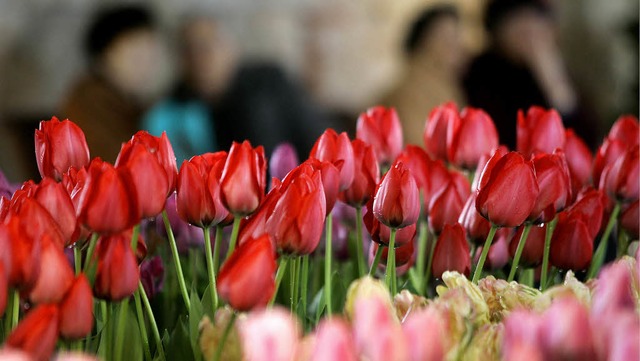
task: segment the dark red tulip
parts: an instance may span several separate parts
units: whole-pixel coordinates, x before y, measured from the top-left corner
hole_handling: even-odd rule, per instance
[[[275,252],[269,236],[265,234],[258,238],[249,240],[238,247],[228,260],[223,264],[219,274],[217,287],[220,297],[236,310],[241,311],[247,311],[259,307],[264,307],[273,296],[275,289],[275,275],[276,267]]]
[[[487,170],[492,162],[490,158],[480,181],[480,187],[476,204],[476,208],[484,217],[497,226],[510,227],[516,227],[523,223],[532,212],[539,192],[533,168],[519,153],[510,152],[499,159],[488,173]],[[492,159],[500,155],[496,154]]]
[[[634,203],[630,204],[623,209],[620,216],[620,225],[624,230],[628,232],[632,239],[638,239],[640,232],[639,230],[640,226],[639,224],[640,220],[639,201],[636,200]]]
[[[8,258],[4,257],[2,262],[5,266],[8,273],[8,278],[10,286],[25,290],[30,290],[33,286],[38,278],[41,269],[40,265],[41,251],[41,241],[33,238],[23,230],[20,217],[15,215],[10,215],[4,223],[0,225],[0,243],[9,245],[7,251],[1,252],[5,255],[10,254]]]
[[[447,137],[447,154],[449,162],[461,168],[472,169],[476,168],[481,156],[493,152],[499,145],[498,133],[492,120],[488,114],[480,109],[470,107],[466,107],[462,111],[459,118],[453,117],[454,121],[448,122]]]
[[[599,191],[592,188],[588,188],[579,194],[575,203],[564,212],[572,217],[576,216],[582,219],[588,228],[590,237],[593,239],[597,236],[602,226],[605,201],[606,197]]]
[[[374,215],[372,211],[373,205],[373,198],[368,203],[363,218],[363,222],[367,230],[371,237],[371,240],[376,243],[388,246],[390,241],[390,237],[391,229],[387,226],[381,223]],[[417,231],[416,223],[397,230],[395,242],[396,246],[400,246],[413,241]]]
[[[266,182],[266,160],[264,154],[264,150],[262,146],[252,148],[251,144],[246,140],[242,143],[233,142],[225,163],[220,184],[220,194],[222,202],[231,213],[238,216],[245,216],[251,214],[257,209],[265,194]]]
[[[391,164],[401,151],[403,144],[403,140],[402,127],[395,108],[387,108],[380,106],[369,108],[366,112],[361,113],[357,121],[356,132],[356,138],[361,140],[372,146],[377,160],[382,164]]]
[[[483,156],[476,169],[472,185],[472,191],[478,191],[480,188],[485,186],[489,180],[490,177],[488,176],[495,165],[501,158],[510,151],[504,146],[499,146],[492,154]]]
[[[96,157],[91,163],[88,169],[85,183],[80,191],[78,203],[78,221],[94,231],[101,233],[117,233],[131,227],[139,222],[141,218],[141,211],[138,204],[136,191],[129,171],[121,168],[118,169]]]
[[[159,256],[154,256],[141,262],[140,267],[140,274],[141,282],[147,295],[150,299],[161,292],[163,288],[165,271],[162,258]]]
[[[638,122],[638,118],[632,115],[621,115],[612,126],[608,134],[608,138],[618,140],[620,141],[628,147],[632,147],[639,144],[640,141],[639,136],[640,130],[640,126]]]
[[[340,191],[347,189],[353,181],[354,177],[354,158],[352,146],[350,141],[348,135],[344,132],[339,135],[332,129],[327,129],[318,139],[315,143],[310,154],[310,158],[314,158],[319,160],[333,163],[340,171]],[[338,165],[341,160],[342,166]]]
[[[640,164],[640,149],[637,145],[626,150],[622,156],[603,170],[599,188],[605,191],[608,196],[621,201],[631,202],[638,200],[639,194]]]
[[[50,177],[58,181],[62,180],[62,175],[67,172],[70,167],[80,168],[88,164],[90,160],[89,149],[83,132],[77,125],[67,119],[61,122],[54,116],[50,121],[41,121],[39,125],[39,129],[35,131],[35,145],[36,159],[39,171],[42,177]]]
[[[414,242],[408,242],[400,246],[396,247],[395,253],[396,259],[396,267],[400,267],[409,264],[413,264],[414,246]],[[369,259],[371,264],[379,247],[383,247],[383,248],[379,264],[380,267],[384,268],[387,263],[387,259],[388,255],[389,247],[382,246],[375,242],[372,242],[370,248],[370,252]]]
[[[593,161],[593,156],[591,151],[583,140],[571,129],[567,129],[565,135],[566,140],[564,150],[565,155],[572,181],[572,188],[574,194],[580,190],[583,186],[588,184],[591,177],[591,172]]]
[[[272,214],[268,218],[265,226],[267,231],[274,239],[279,250],[287,254],[304,255],[314,251],[320,240],[326,215],[326,205],[324,192],[322,186],[321,175],[319,171],[315,171],[311,176],[305,173],[295,177],[283,192],[276,204]]]
[[[592,179],[595,186],[599,185],[601,181],[601,177],[603,172],[606,167],[612,164],[621,157],[629,147],[620,140],[611,138],[605,138],[605,139],[598,149],[594,158],[593,167]]]
[[[428,208],[429,212],[429,216],[428,220],[430,229],[436,234],[439,234],[447,224],[453,224],[457,223],[462,211],[464,207],[464,200],[458,191],[453,181],[450,181],[447,186],[446,186],[432,198]]]
[[[383,177],[375,195],[372,209],[375,216],[382,223],[392,228],[402,228],[415,223],[418,218],[420,210],[420,199],[417,185],[410,171],[401,162],[393,165],[389,171]]]
[[[467,199],[460,214],[458,221],[465,229],[469,237],[469,240],[477,245],[483,245],[489,233],[491,225],[489,221],[483,217],[477,210],[475,206],[477,196],[477,192],[472,192]]]
[[[488,253],[484,267],[491,270],[497,270],[503,268],[508,263],[511,258],[509,252],[509,242],[513,236],[514,232],[512,228],[499,228],[497,231]],[[476,248],[476,253],[474,256],[474,261],[476,264],[482,251],[482,246]]]
[[[49,360],[55,348],[59,334],[59,321],[60,313],[57,305],[51,304],[43,304],[37,306],[25,316],[11,333],[6,341],[7,347],[20,349],[37,361],[44,361]]]
[[[553,154],[540,154],[533,157],[532,162],[535,173],[539,191],[534,207],[527,220],[537,223],[544,223],[549,222],[555,217],[556,213],[564,209],[571,201],[571,184],[569,172],[563,152],[557,149]]]
[[[531,226],[529,233],[520,258],[519,264],[525,267],[538,267],[542,262],[547,225],[543,224],[538,226]],[[520,226],[509,244],[509,252],[511,257],[514,257],[524,228],[524,226]]]
[[[434,251],[432,266],[432,273],[435,278],[440,278],[445,271],[456,271],[469,277],[471,267],[470,252],[469,246],[466,239],[464,229],[459,223],[454,224],[449,224],[445,225],[442,232],[438,238]]]
[[[527,158],[536,152],[547,153],[551,153],[557,148],[563,149],[565,144],[565,131],[561,117],[556,110],[552,109],[547,110],[537,106],[533,106],[528,109],[526,117],[521,109],[518,113],[517,124],[517,150]]]
[[[49,236],[45,234],[40,240],[41,246],[40,264],[37,266],[42,268],[28,296],[31,301],[36,304],[43,303],[57,303],[62,300],[67,291],[73,282],[74,274],[68,261],[61,247],[53,242]]]
[[[282,180],[289,172],[300,164],[296,151],[293,145],[285,142],[286,143],[280,143],[273,151],[269,160],[269,172],[272,177]]]
[[[119,301],[132,295],[137,288],[140,277],[136,258],[131,248],[131,232],[123,232],[123,233],[106,236],[102,236],[98,241],[95,252],[95,257],[98,263],[94,288],[95,297],[111,301]]]
[[[7,305],[7,299],[9,288],[9,281],[10,265],[6,265],[6,264],[0,261],[0,316],[4,315],[5,310]],[[0,240],[0,244],[4,241]]]
[[[310,176],[316,171],[319,171],[321,175],[322,187],[325,193],[326,207],[326,214],[328,215],[333,209],[338,197],[340,189],[340,168],[344,163],[341,161],[336,162],[337,167],[332,163],[312,158],[308,159],[299,166],[293,169],[282,181],[282,190],[286,189],[293,180],[297,178],[300,174],[305,173]]]
[[[450,122],[451,123],[459,121],[459,116],[457,106],[452,102],[448,102],[434,108],[429,115],[425,126],[424,137],[425,147],[428,154],[433,158],[445,161],[448,159],[447,152],[447,135]]]
[[[372,147],[359,139],[354,139],[352,144],[354,155],[354,180],[349,188],[345,189],[341,194],[341,199],[346,203],[355,207],[360,207],[367,203],[370,198],[371,198],[380,179],[380,173],[378,163]]]
[[[552,238],[550,253],[550,260],[552,265],[565,270],[570,269],[576,271],[583,270],[589,266],[593,253],[593,244],[594,238],[590,233],[588,225],[583,218],[575,214],[567,213],[560,216]]]
[[[229,216],[229,212],[221,202],[220,191],[220,180],[227,156],[226,152],[217,152],[194,156],[188,161],[183,161],[178,177],[176,199],[178,214],[183,221],[201,227],[207,227],[221,223]]]
[[[93,327],[93,297],[90,285],[85,275],[81,273],[75,280],[66,295],[64,299],[60,304],[60,332],[63,337],[67,339],[79,339],[83,338],[89,334]]]
[[[71,199],[63,184],[55,182],[52,178],[47,177],[42,180],[40,184],[36,184],[32,181],[25,182],[21,189],[26,191],[29,197],[31,197],[35,200],[46,210],[56,223],[67,245],[74,241],[74,233],[77,227],[77,221],[75,209]]]

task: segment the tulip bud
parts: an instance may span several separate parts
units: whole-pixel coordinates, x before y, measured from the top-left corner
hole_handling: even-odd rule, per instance
[[[413,242],[408,242],[396,248],[395,256],[397,271],[397,275],[401,276],[409,267],[413,265],[414,257],[414,246]],[[381,246],[377,243],[373,242],[369,249],[369,265],[372,265],[376,253]],[[389,247],[383,247],[382,253],[378,267],[382,269],[386,269],[386,264],[388,255]]]
[[[43,178],[50,177],[58,181],[62,180],[62,175],[68,171],[70,167],[80,168],[88,164],[90,160],[89,149],[83,132],[78,126],[67,119],[61,122],[54,116],[50,121],[41,121],[39,125],[39,129],[35,131],[35,146],[36,158],[39,172]]]
[[[348,319],[352,320],[355,315],[356,309],[356,304],[359,299],[366,299],[375,298],[383,300],[383,302],[389,313],[394,313],[394,307],[389,294],[388,288],[383,281],[376,279],[367,275],[359,279],[355,280],[350,284],[346,295],[344,311]]]
[[[137,262],[134,254],[131,248],[131,232],[123,232],[123,233],[107,236],[102,236],[98,241],[95,251],[95,256],[98,261],[95,283],[94,284],[94,293],[97,298],[113,301],[118,301],[130,296],[134,293],[138,286],[140,276]]]
[[[41,361],[49,360],[58,339],[59,328],[58,324],[59,320],[59,311],[57,305],[49,304],[42,304],[37,306],[25,316],[11,333],[6,341],[6,346],[19,349],[30,355],[34,360]]]
[[[533,157],[532,162],[539,191],[534,207],[529,216],[528,220],[538,223],[543,223],[550,222],[555,217],[556,213],[564,209],[571,202],[571,187],[569,171],[562,151],[557,151],[552,154],[543,154]]]
[[[382,245],[389,246],[390,238],[391,229],[387,226],[383,224],[376,218],[371,210],[373,207],[373,198],[368,203],[363,217],[363,221],[372,241]],[[397,230],[396,235],[395,243],[398,247],[413,241],[417,231],[417,227],[415,223]]]
[[[434,195],[429,205],[429,227],[435,234],[439,234],[443,229],[445,225],[451,225],[457,223],[458,220],[464,207],[464,200],[458,191],[453,181],[450,181],[444,188]]]
[[[164,268],[161,256],[155,256],[149,259],[145,259],[140,266],[140,278],[146,294],[151,299],[162,291],[164,283]]]
[[[4,223],[0,225],[0,243],[10,245],[2,254],[11,256],[7,258],[5,255],[3,261],[5,266],[5,270],[8,274],[9,285],[26,290],[30,290],[38,279],[41,269],[40,265],[42,245],[40,241],[35,239],[26,232],[21,231],[24,229],[21,225],[21,217],[14,215],[10,215]]]
[[[238,244],[241,245],[250,239],[257,238],[267,233],[266,224],[267,220],[271,216],[276,205],[281,196],[282,186],[278,185],[271,189],[257,210],[249,217],[242,219],[238,236]]]
[[[640,126],[638,122],[638,117],[631,115],[621,115],[612,126],[608,134],[608,138],[620,141],[628,147],[632,147],[639,144],[640,140],[639,141],[638,135],[640,131]]]
[[[316,336],[315,345],[310,360],[313,361],[330,361],[334,360],[355,361],[359,360],[355,348],[355,343],[351,331],[345,322],[337,318],[325,319],[321,321],[316,330]]]
[[[224,264],[220,270],[217,287],[220,297],[228,302],[230,306],[239,311],[247,311],[257,307],[265,306],[272,297],[275,291],[275,278],[276,264],[272,242],[267,234],[256,239],[247,241],[238,248]]]
[[[573,297],[566,297],[555,300],[551,305],[545,312],[542,318],[542,324],[540,327],[540,345],[545,355],[545,359],[556,360],[562,360],[566,359],[573,360],[584,360],[591,359],[595,353],[592,333],[590,328],[588,312],[582,304]]]
[[[566,140],[564,150],[572,181],[573,193],[576,194],[583,186],[588,184],[591,177],[591,170],[593,162],[593,156],[591,151],[584,141],[571,129],[567,129],[565,135]]]
[[[380,177],[379,169],[375,154],[372,147],[357,138],[352,144],[354,155],[354,180],[350,187],[344,190],[341,194],[341,198],[346,203],[355,207],[360,207],[367,203],[372,196],[379,181]]]
[[[436,159],[447,161],[447,144],[449,123],[459,122],[459,116],[457,106],[452,102],[448,102],[434,108],[429,115],[425,126],[424,137],[425,147],[429,155]]]
[[[462,111],[459,118],[455,117],[448,123],[446,143],[448,160],[453,164],[461,168],[472,169],[476,168],[480,159],[484,154],[488,154],[495,150],[499,145],[498,134],[493,121],[487,113],[480,109],[470,107],[466,107]]]
[[[264,154],[264,150],[262,146],[252,148],[251,144],[246,140],[242,143],[233,143],[225,163],[220,182],[220,194],[222,202],[231,214],[243,216],[251,214],[257,209],[265,194],[266,182],[266,162]]]
[[[570,269],[576,271],[583,270],[590,264],[593,253],[593,239],[585,222],[579,215],[569,213],[560,217],[556,226],[551,243],[550,256],[550,260],[552,265],[561,269]]]
[[[75,280],[66,295],[64,299],[60,304],[60,332],[62,336],[68,339],[80,339],[88,335],[91,331],[93,327],[93,297],[90,285],[84,274],[80,274]]]
[[[640,232],[640,203],[636,200],[635,202],[625,207],[622,211],[620,217],[620,226],[634,239],[638,239]]]
[[[376,157],[381,164],[391,164],[402,150],[403,140],[402,127],[395,108],[385,108],[381,106],[377,106],[367,110],[365,113],[360,114],[357,122],[356,131],[356,138],[361,140],[372,146]]]
[[[293,360],[299,343],[300,335],[300,331],[299,326],[290,313],[280,308],[273,308],[250,313],[247,318],[239,321],[238,325],[239,333],[243,351],[243,359],[247,361],[286,361]]]
[[[299,165],[299,161],[294,146],[284,141],[276,146],[271,155],[269,162],[269,172],[271,176],[281,180],[293,169]]]
[[[322,188],[325,194],[326,206],[326,215],[328,216],[331,212],[337,200],[340,186],[340,168],[345,164],[341,161],[336,162],[337,168],[333,163],[311,158],[307,160],[293,170],[283,179],[281,187],[283,189],[288,188],[290,183],[300,175],[300,174],[305,173],[310,176],[319,171],[321,175]]]
[[[471,264],[470,257],[470,251],[469,246],[466,240],[464,228],[458,223],[445,225],[438,239],[434,250],[432,266],[432,273],[435,278],[440,278],[445,271],[450,270],[459,272],[468,276],[470,273]]]
[[[514,151],[503,156],[492,165],[492,159],[501,155],[497,153],[489,161],[483,172],[475,208],[486,218],[495,225],[506,227],[515,227],[523,223],[532,212],[539,192],[533,168],[521,155]]]
[[[475,206],[477,196],[477,192],[472,192],[467,199],[459,216],[458,221],[465,229],[469,238],[470,242],[474,243],[477,245],[482,245],[485,241],[489,233],[491,225],[489,221],[483,217],[477,210]]]
[[[557,111],[553,109],[547,110],[537,106],[532,106],[527,110],[526,118],[522,110],[518,110],[517,129],[517,150],[527,158],[536,152],[547,153],[551,153],[557,148],[564,149],[565,141],[565,130],[560,116]]]
[[[397,163],[386,173],[377,189],[373,204],[373,213],[378,220],[384,224],[392,228],[402,228],[415,223],[418,218],[420,210],[420,202],[418,189],[415,181],[409,170],[404,167],[403,163]]]
[[[608,196],[614,199],[628,202],[638,200],[639,194],[639,188],[638,179],[640,179],[640,149],[637,145],[626,150],[619,159],[605,168],[601,176],[599,188],[605,190]]]
[[[546,233],[547,224],[543,224],[538,226],[531,226],[520,258],[519,264],[525,267],[537,267],[542,263]],[[524,229],[524,226],[520,226],[515,234],[511,239],[509,246],[509,252],[512,258],[514,257]]]
[[[50,237],[46,236],[40,239],[41,247],[40,263],[38,266],[42,268],[34,285],[29,294],[29,299],[34,303],[57,303],[61,301],[69,288],[73,284],[74,275],[73,271],[62,249],[58,245],[54,244]]]
[[[348,135],[344,132],[339,135],[332,129],[327,129],[318,139],[311,150],[310,157],[323,161],[331,162],[340,169],[340,184],[339,191],[347,189],[353,181],[354,177],[354,156],[352,147]],[[338,161],[342,161],[342,167],[338,166]]]
[[[72,242],[77,223],[75,209],[71,199],[63,184],[57,183],[51,178],[45,178],[37,185],[31,181],[25,182],[22,189],[27,191],[30,197],[34,199],[46,210],[53,219],[58,227],[67,245]]]

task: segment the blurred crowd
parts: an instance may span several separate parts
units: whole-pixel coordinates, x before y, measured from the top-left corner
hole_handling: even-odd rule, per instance
[[[198,12],[181,17],[180,24],[168,39],[152,9],[136,2],[97,8],[87,27],[82,46],[87,65],[64,94],[55,115],[73,120],[84,130],[92,155],[114,162],[123,142],[141,128],[157,135],[166,131],[180,163],[196,154],[228,148],[232,141],[250,140],[253,145],[263,144],[268,155],[281,142],[292,142],[301,159],[306,157],[315,139],[328,127],[350,131],[354,130],[357,113],[329,107],[313,96],[312,82],[296,77],[279,62],[247,60],[239,50],[238,43],[224,21],[214,13]],[[405,143],[422,145],[425,120],[433,107],[451,101],[459,107],[470,106],[482,108],[490,114],[497,126],[501,143],[514,149],[516,138],[516,113],[533,105],[554,108],[562,115],[566,127],[572,127],[593,148],[602,138],[602,129],[608,129],[580,87],[573,81],[558,43],[559,29],[552,4],[542,0],[492,0],[486,2],[483,19],[487,42],[482,51],[472,55],[464,43],[460,9],[452,2],[432,4],[414,13],[402,37],[401,57],[405,66],[396,81],[380,94],[375,103],[396,108],[403,125]],[[0,167],[10,168],[23,161],[20,153],[32,149],[31,143],[15,142],[1,147]],[[176,63],[175,76],[162,94],[154,93],[166,70],[161,60],[166,42],[175,50]],[[36,166],[18,171],[9,169],[7,173],[14,177],[30,177]],[[637,47],[637,16],[634,24],[629,25]],[[636,72],[636,103],[629,108],[637,114],[637,76]]]

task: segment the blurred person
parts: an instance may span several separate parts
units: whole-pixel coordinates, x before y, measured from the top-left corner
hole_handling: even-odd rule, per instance
[[[88,70],[72,87],[64,99],[61,108],[62,116],[76,122],[84,131],[92,156],[98,156],[107,161],[115,161],[121,145],[135,133],[149,97],[153,94],[159,73],[159,44],[152,15],[146,8],[136,5],[124,5],[100,10],[93,20],[85,37],[84,50],[89,59]]]
[[[452,101],[461,106],[463,102],[461,83],[461,72],[465,59],[460,31],[459,17],[457,9],[452,5],[442,5],[428,7],[418,16],[409,29],[403,44],[406,61],[406,71],[400,82],[383,100],[384,104],[395,107],[403,125],[405,144],[423,145],[422,136],[426,118],[434,107],[448,101]]]
[[[270,63],[249,63],[242,61],[230,35],[216,18],[205,15],[197,15],[186,20],[179,34],[181,74],[170,96],[158,104],[145,116],[143,127],[154,134],[166,129],[179,161],[207,151],[228,149],[233,141],[250,140],[253,145],[263,145],[268,155],[280,142],[289,141],[294,145],[301,157],[306,157],[315,140],[321,133],[325,125],[324,117],[310,101],[303,89],[278,66]]]
[[[472,62],[464,79],[464,86],[468,103],[473,106],[482,108],[490,114],[496,124],[501,142],[512,149],[516,147],[516,122],[518,109],[526,112],[531,105],[538,105],[548,108],[555,108],[562,116],[566,127],[571,127],[593,147],[597,142],[594,126],[581,107],[578,94],[572,84],[566,71],[558,45],[550,6],[544,0],[492,0],[488,5],[485,15],[485,26],[488,32],[490,41],[489,48]]]

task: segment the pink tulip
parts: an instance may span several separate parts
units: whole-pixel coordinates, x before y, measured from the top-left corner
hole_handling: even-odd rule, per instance
[[[447,348],[447,319],[440,314],[435,308],[425,308],[410,313],[402,325],[403,333],[407,343],[409,356],[409,360],[414,361],[439,361],[444,360]]]
[[[278,308],[274,308],[250,313],[246,318],[238,322],[238,328],[245,361],[290,361],[294,359],[300,338],[300,330],[298,325],[290,313],[286,310]]]
[[[315,345],[310,361],[331,361],[335,360],[348,361],[357,361],[359,359],[356,353],[354,340],[350,330],[345,322],[337,318],[322,320],[317,328],[316,334]]]
[[[402,330],[400,325],[396,318],[390,311],[387,304],[381,297],[372,296],[357,298],[355,302],[355,312],[352,325],[353,325],[356,347],[361,358],[371,361],[403,361],[408,360],[408,349],[406,340],[402,335]]]

